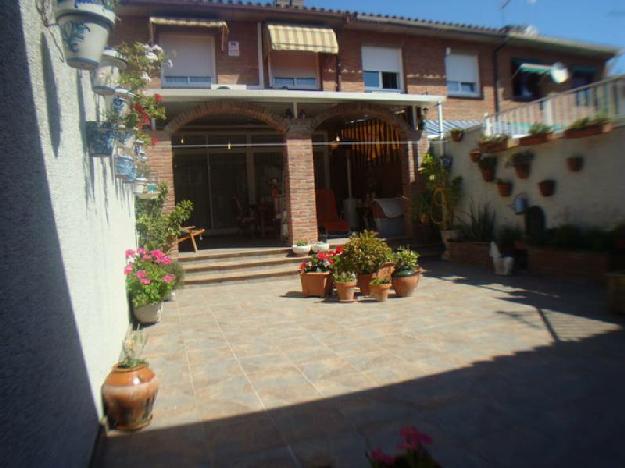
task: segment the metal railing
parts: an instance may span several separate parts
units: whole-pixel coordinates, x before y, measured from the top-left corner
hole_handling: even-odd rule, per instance
[[[515,137],[527,135],[531,126],[536,123],[540,123],[551,126],[557,132],[562,131],[580,118],[593,117],[599,114],[616,121],[625,120],[625,75],[619,75],[592,84],[549,96],[496,114],[488,114],[484,117],[483,130],[486,135],[501,134],[507,134]]]

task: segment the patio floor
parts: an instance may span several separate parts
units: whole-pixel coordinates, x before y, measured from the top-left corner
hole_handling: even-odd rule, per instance
[[[176,302],[167,304],[162,322],[150,328],[146,356],[161,382],[151,427],[138,433],[110,435],[96,450],[96,467],[165,467],[252,466],[367,467],[364,452],[378,446],[393,452],[399,441],[399,429],[408,423],[433,436],[432,453],[444,467],[625,466],[625,445],[622,441],[625,424],[625,336],[622,320],[606,312],[603,289],[593,285],[526,277],[500,278],[478,269],[433,261],[413,298],[347,304],[300,297],[299,279],[185,289],[179,294]]]

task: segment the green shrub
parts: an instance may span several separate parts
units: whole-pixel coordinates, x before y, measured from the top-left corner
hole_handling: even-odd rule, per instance
[[[391,283],[390,279],[383,277],[379,277],[381,278],[376,278],[371,281],[370,284],[371,285],[377,286],[378,285],[384,285],[389,284]]]
[[[395,272],[415,271],[418,266],[418,261],[419,255],[418,253],[407,248],[400,247],[397,252],[394,253],[393,258],[395,268]]]
[[[350,283],[356,280],[356,276],[353,272],[349,271],[345,271],[341,272],[337,271],[333,273],[334,282],[339,283]]]
[[[479,143],[485,144],[490,143],[502,143],[508,140],[511,137],[507,134],[500,134],[488,135],[482,134],[479,140]]]
[[[429,153],[424,156],[419,171],[425,181],[426,187],[425,193],[419,196],[415,201],[419,208],[423,210],[429,210],[428,214],[431,220],[443,230],[451,229],[455,222],[455,209],[462,195],[462,178],[459,176],[452,178],[450,172],[449,167],[446,167],[442,159]]]
[[[535,123],[530,126],[529,130],[529,134],[532,135],[540,135],[553,133],[553,128],[552,126],[541,123]]]
[[[489,242],[494,239],[495,227],[495,221],[496,217],[495,213],[488,204],[479,207],[473,204],[471,204],[467,218],[458,226],[463,239],[475,242]]]
[[[345,245],[342,253],[340,263],[341,271],[351,271],[360,274],[371,274],[377,272],[384,263],[392,259],[392,251],[385,241],[377,237],[377,233],[370,231],[364,231],[361,233],[353,235]]]

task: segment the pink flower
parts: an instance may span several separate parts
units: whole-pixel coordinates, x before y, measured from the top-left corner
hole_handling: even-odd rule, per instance
[[[167,274],[163,276],[163,281],[167,283],[171,283],[175,279],[175,275],[171,274]]]
[[[125,252],[125,258],[127,259],[133,257],[135,255],[135,251],[132,249],[127,249]]]
[[[422,444],[431,444],[432,440],[430,436],[419,431],[413,426],[407,426],[402,428],[400,432],[401,436],[404,438],[404,442],[399,446],[399,448],[411,451],[412,450],[418,450]]]
[[[124,269],[124,273],[125,275],[129,275],[132,272],[133,268],[133,264],[127,264]]]
[[[151,261],[152,259],[152,257],[148,254],[146,254],[142,256],[142,260],[145,261]]]
[[[139,247],[136,252],[139,255],[143,255],[147,253],[147,250],[145,248],[141,247]]]
[[[137,278],[142,279],[146,278],[147,276],[147,272],[144,270],[138,270],[136,273]]]
[[[152,282],[147,278],[142,278],[141,277],[140,282],[145,285],[148,285]]]
[[[164,256],[160,258],[160,263],[164,265],[168,265],[172,263],[172,261],[169,256]]]
[[[395,462],[395,457],[384,453],[381,449],[377,448],[371,451],[370,458],[375,462],[379,463],[383,465],[392,466]]]

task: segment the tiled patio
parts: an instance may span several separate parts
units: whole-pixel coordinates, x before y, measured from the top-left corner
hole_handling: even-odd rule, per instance
[[[581,466],[606,467],[625,466],[625,444],[621,443],[625,426],[625,337],[623,321],[606,312],[603,289],[591,285],[523,277],[503,279],[476,269],[436,262],[431,263],[415,297],[404,299],[391,298],[384,304],[367,301],[351,305],[300,296],[298,279],[186,289],[165,309],[163,322],[150,328],[147,355],[161,382],[153,423],[147,430],[133,434],[115,434],[98,448],[96,465],[108,467],[308,466],[313,467],[367,466],[363,452],[377,446],[392,451],[399,442],[399,428],[410,423],[433,436],[432,452],[444,467]]]

